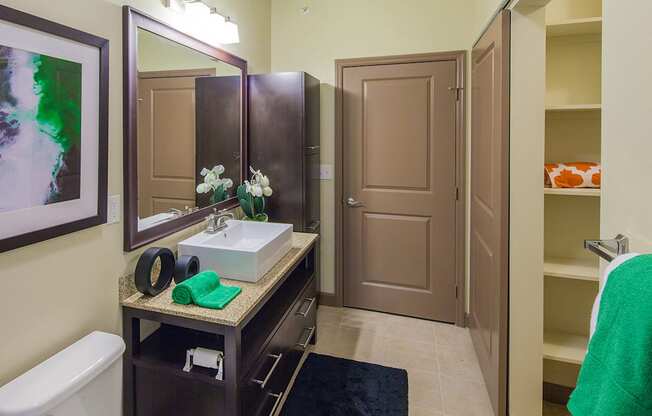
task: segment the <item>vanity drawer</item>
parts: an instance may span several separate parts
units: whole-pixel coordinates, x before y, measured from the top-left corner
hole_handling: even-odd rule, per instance
[[[282,336],[286,339],[287,345],[284,365],[279,372],[279,378],[285,383],[281,387],[285,389],[295,371],[298,366],[302,356],[309,347],[310,342],[313,336],[316,332],[316,311],[317,307],[316,290],[316,282],[314,278],[293,306],[284,323]]]
[[[261,365],[255,367],[245,381],[241,389],[241,393],[243,414],[247,416],[266,416],[271,414],[278,394],[281,391],[277,388],[279,384],[279,375],[287,360],[287,355],[283,352],[279,351],[278,353],[268,355],[262,360]]]
[[[293,304],[285,320],[269,343],[260,359],[244,382],[242,393],[243,406],[244,414],[248,416],[268,416],[274,409],[276,403],[282,400],[281,396],[286,395],[288,385],[315,330],[316,314],[316,282],[313,278]]]
[[[304,291],[294,304],[283,325],[286,336],[289,342],[288,347],[292,350],[298,351],[301,355],[308,347],[312,338],[316,331],[317,295],[316,279],[312,279]]]

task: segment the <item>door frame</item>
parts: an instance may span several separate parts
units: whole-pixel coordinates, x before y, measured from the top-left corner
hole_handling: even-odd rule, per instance
[[[456,203],[456,239],[455,243],[456,257],[455,261],[457,294],[456,305],[456,318],[455,322],[457,326],[465,326],[466,288],[465,282],[466,260],[465,252],[466,244],[466,206],[465,201],[466,187],[466,50],[406,55],[343,59],[335,60],[336,83],[335,96],[335,166],[334,170],[335,196],[335,294],[320,294],[320,300],[322,304],[343,307],[343,231],[344,199],[342,181],[344,176],[342,159],[343,149],[343,72],[345,68],[365,66],[446,61],[455,61],[457,70],[457,86],[459,97],[456,106],[456,185],[458,192]]]

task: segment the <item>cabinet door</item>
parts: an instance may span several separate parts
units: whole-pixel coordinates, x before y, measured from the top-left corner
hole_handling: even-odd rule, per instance
[[[268,213],[272,222],[292,223],[296,230],[301,230],[302,223],[300,219],[302,212],[302,170],[303,144],[301,139],[303,99],[301,73],[249,75],[249,160],[252,167],[262,170],[269,178],[275,193],[268,200]]]
[[[312,233],[320,233],[320,152],[311,152],[305,154],[304,161],[304,222],[302,231]]]
[[[307,74],[304,74],[304,113],[303,117],[304,129],[304,140],[305,152],[303,172],[304,178],[304,182],[303,231],[307,232],[318,233],[320,230],[320,157],[321,153],[320,128],[320,85],[319,80]]]

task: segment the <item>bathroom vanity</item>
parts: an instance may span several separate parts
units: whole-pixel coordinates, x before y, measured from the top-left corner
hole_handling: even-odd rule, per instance
[[[123,373],[124,416],[196,415],[263,416],[273,415],[288,392],[289,383],[310,343],[314,343],[317,335],[316,318],[317,299],[316,272],[318,265],[316,246],[318,236],[314,234],[294,233],[292,237],[292,249],[257,283],[223,280],[224,284],[241,286],[243,292],[222,310],[205,309],[192,305],[181,305],[171,302],[172,287],[153,298],[137,293],[122,299],[123,332],[126,345]],[[188,372],[183,371],[187,349],[201,347],[225,352],[223,380],[216,379],[217,370],[195,366]],[[144,336],[145,328],[150,329],[151,334]]]

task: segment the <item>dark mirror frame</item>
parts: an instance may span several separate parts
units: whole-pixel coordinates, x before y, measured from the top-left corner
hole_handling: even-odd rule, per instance
[[[138,232],[138,187],[137,144],[137,82],[138,28],[143,29],[241,69],[241,132],[240,137],[241,159],[241,181],[247,177],[248,167],[247,134],[247,61],[223,50],[207,44],[173,28],[158,20],[128,6],[123,6],[123,60],[124,94],[123,98],[124,120],[124,147],[123,151],[124,175],[124,251],[130,251],[203,221],[214,209],[231,209],[238,206],[237,198],[233,197],[221,202],[146,229]]]

